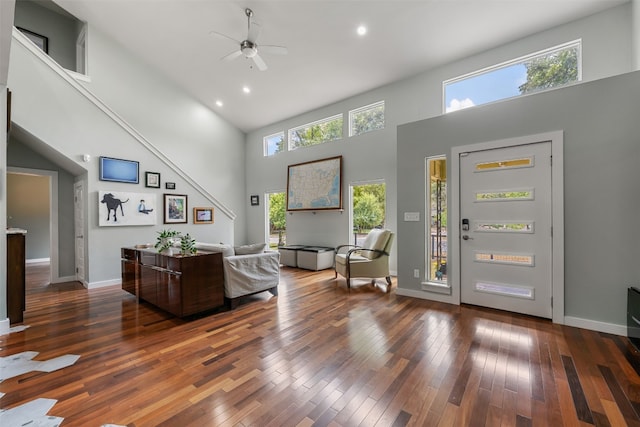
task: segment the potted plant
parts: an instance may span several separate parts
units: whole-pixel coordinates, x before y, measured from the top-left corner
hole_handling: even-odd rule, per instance
[[[195,246],[195,239],[191,238],[190,234],[188,233],[184,235],[180,235],[180,242],[181,254],[183,255],[194,254],[198,251],[197,250]]]
[[[172,247],[174,239],[175,238],[180,236],[179,232],[174,230],[166,229],[156,233],[158,233],[157,241],[154,247],[159,251],[157,252],[162,252]]]

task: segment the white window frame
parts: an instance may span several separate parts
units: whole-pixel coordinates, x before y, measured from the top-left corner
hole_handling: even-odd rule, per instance
[[[292,151],[301,148],[305,148],[309,146],[292,147],[292,140],[293,142],[292,133],[293,133],[299,130],[309,128],[318,125],[331,122],[335,120],[342,119],[343,121],[343,128],[344,126],[344,114],[340,113],[335,115],[312,122],[289,129],[287,133],[288,140],[287,141],[287,147],[289,151]],[[312,146],[321,144],[341,139],[343,138],[344,128],[341,133],[340,137],[328,140],[324,140],[312,145]]]
[[[383,100],[371,104],[354,109],[349,111],[348,115],[349,121],[348,125],[349,137],[357,136],[366,133],[377,130],[381,130],[385,128],[386,122],[384,117],[385,105],[385,101]],[[353,132],[353,119],[355,115],[362,112],[375,109],[381,106],[383,107],[383,124],[381,128],[374,129],[357,134]]]
[[[577,57],[578,74],[576,83],[582,81],[582,40],[581,38],[529,54],[507,61],[478,70],[450,79],[443,81],[442,86],[442,113],[447,115],[446,94],[446,89],[448,85],[472,78],[484,74],[517,64],[526,62],[538,57],[546,56],[554,53],[563,50],[573,47],[577,47],[578,52]],[[512,97],[504,98],[480,104],[473,106],[485,105],[507,99],[511,99],[530,94],[520,94]],[[539,91],[537,93],[555,89],[561,87],[565,87],[573,83]]]
[[[270,157],[286,151],[287,144],[286,143],[284,130],[277,132],[263,137],[263,153],[264,157]],[[268,154],[268,140],[273,137],[279,136],[281,135],[284,142],[285,142],[284,146],[285,150],[284,148],[281,152],[276,152],[272,154]]]

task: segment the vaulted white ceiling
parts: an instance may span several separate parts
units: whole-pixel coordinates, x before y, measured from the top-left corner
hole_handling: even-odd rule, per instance
[[[237,127],[246,132],[459,59],[626,2],[625,0],[288,0],[54,0],[63,8],[115,39]],[[247,20],[244,10],[248,7],[254,11],[253,19],[261,28],[258,44],[287,46],[288,56],[261,53],[269,68],[260,72],[249,59],[242,57],[226,63],[219,59],[238,48],[231,40],[209,34],[214,30],[241,41],[247,36]],[[366,24],[368,31],[364,37],[356,34],[356,27]],[[242,93],[245,85],[251,88],[251,94]],[[222,100],[223,107],[216,106],[216,100]]]

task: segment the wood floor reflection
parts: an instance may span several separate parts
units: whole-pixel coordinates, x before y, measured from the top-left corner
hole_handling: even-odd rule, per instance
[[[531,426],[591,425],[640,426],[640,396],[639,357],[626,338],[552,324],[545,320],[469,306],[454,306],[395,295],[395,288],[388,294],[367,284],[347,292],[343,279],[336,282],[332,271],[312,272],[283,267],[278,298],[265,293],[245,300],[238,308],[183,321],[145,304],[136,304],[135,298],[115,286],[87,291],[78,283],[48,284],[48,271],[30,267],[24,332],[0,336],[0,356],[35,350],[43,360],[69,353],[82,356],[74,365],[52,373],[34,372],[0,382],[1,408],[10,408],[39,397],[58,399],[51,413],[64,418],[63,426],[98,426],[105,422],[133,426]]]

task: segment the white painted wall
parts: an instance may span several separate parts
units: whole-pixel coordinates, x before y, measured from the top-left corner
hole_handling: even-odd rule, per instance
[[[107,104],[153,144],[237,215],[234,232],[236,243],[245,243],[245,185],[244,168],[245,134],[189,96],[154,69],[143,63],[121,46],[106,37],[97,29],[90,27],[88,36],[89,64],[91,83],[82,83]],[[92,144],[93,156],[109,150],[108,146],[102,147]],[[163,176],[162,181],[173,181],[173,175]],[[182,190],[178,185],[176,192]]]
[[[583,81],[590,81],[627,72],[632,69],[632,34],[631,5],[627,4],[511,43],[386,86],[251,132],[247,137],[246,170],[248,194],[262,194],[266,192],[286,190],[287,165],[338,155],[344,156],[344,169],[343,184],[344,204],[348,203],[348,184],[375,179],[383,179],[387,185],[387,224],[393,231],[398,228],[397,196],[408,190],[397,183],[397,174],[401,171],[424,180],[423,166],[396,165],[397,141],[396,128],[400,124],[442,115],[442,81],[556,45],[580,38],[583,42]],[[345,136],[348,110],[385,99],[386,128],[382,131],[371,132],[360,136],[267,157],[263,156],[262,137],[339,113],[345,113]],[[296,213],[287,216],[287,244],[312,244],[332,246],[348,242],[350,233],[347,213],[323,212],[315,215],[308,213]],[[262,240],[264,235],[265,209],[261,206],[247,208],[247,232],[250,240]],[[403,242],[398,240],[392,253],[391,267],[395,272],[398,266],[396,250]],[[424,203],[416,196],[414,206],[404,208],[410,211],[421,211]],[[309,82],[316,85],[331,84],[331,82]]]
[[[163,184],[166,179],[175,182],[177,187],[175,193],[188,195],[190,207],[211,205],[209,201],[186,181],[178,175],[101,109],[89,101],[79,86],[75,88],[64,76],[57,73],[44,55],[16,41],[12,47],[10,61],[9,84],[14,92],[14,122],[40,140],[55,148],[56,154],[70,160],[78,178],[86,179],[87,197],[87,257],[86,276],[90,286],[118,283],[120,279],[120,247],[155,241],[157,231],[168,227],[184,232],[188,232],[198,240],[218,242],[234,242],[234,222],[230,217],[217,213],[213,225],[198,225],[190,224],[122,227],[98,227],[98,191],[154,192],[158,201],[156,208],[162,213],[162,194],[166,190],[144,188],[144,184],[136,185],[98,181],[98,159],[101,155],[139,160],[144,183],[144,170],[160,172]],[[180,143],[170,155],[181,162],[185,170],[205,173],[200,167],[188,168],[190,164],[197,164],[200,156],[214,156],[215,152],[186,151]],[[226,141],[230,146],[229,152],[242,151],[242,137],[238,140]],[[206,179],[200,178],[204,185],[218,180],[215,168],[210,168]],[[157,117],[160,122],[169,120],[164,114],[171,115],[171,107],[165,104],[165,112],[161,107]],[[93,160],[87,163],[82,162],[82,154],[89,154]],[[148,115],[153,116],[154,106],[144,106]],[[245,188],[236,184],[236,192],[243,192]],[[135,103],[135,96],[129,95],[130,102]],[[215,141],[216,133],[208,136]],[[175,114],[179,116],[185,113],[181,110]],[[184,129],[186,136],[191,134]]]

